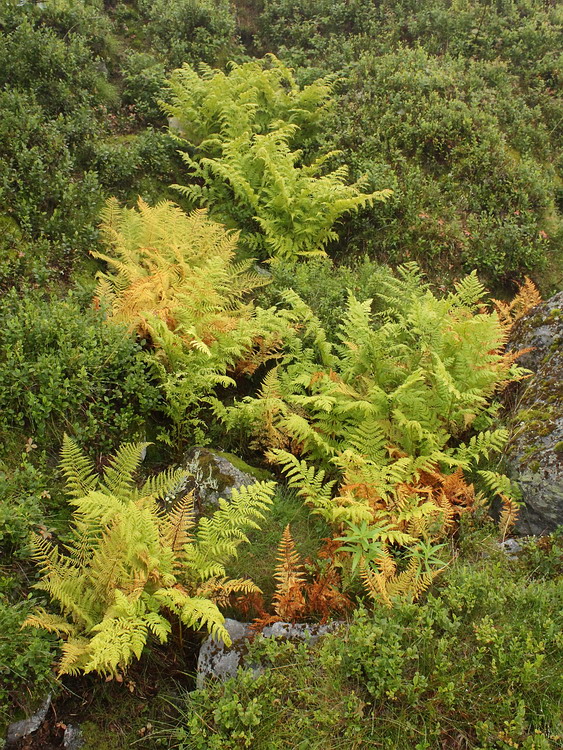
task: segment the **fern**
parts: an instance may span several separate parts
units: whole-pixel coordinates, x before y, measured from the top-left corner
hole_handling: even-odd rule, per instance
[[[495,309],[502,325],[508,332],[517,321],[531,310],[542,302],[541,296],[538,290],[532,281],[526,276],[524,282],[518,285],[518,292],[509,303],[495,299],[492,300]]]
[[[440,541],[453,533],[462,514],[473,510],[480,501],[463,474],[478,468],[479,461],[501,451],[508,435],[504,429],[471,432],[477,421],[490,425],[497,409],[492,399],[505,384],[522,376],[503,352],[505,334],[496,314],[487,312],[480,304],[485,291],[474,273],[459,282],[451,294],[438,299],[422,280],[418,268],[412,264],[399,269],[397,279],[384,282],[380,295],[387,308],[376,317],[372,314],[370,301],[360,303],[350,294],[337,345],[330,346],[319,322],[292,290],[284,299],[301,327],[290,334],[284,353],[261,393],[222,411],[227,424],[250,432],[257,445],[267,445],[267,459],[279,465],[290,486],[345,539],[346,550],[358,571],[361,563],[372,567],[363,576],[374,597],[419,596],[443,566],[441,562],[429,567],[424,560],[426,543],[439,550]],[[488,484],[492,492],[513,496],[514,489],[503,482]],[[414,555],[418,564],[405,563]]]
[[[95,488],[98,483],[98,478],[95,473],[95,469],[94,465],[87,457],[83,455],[74,441],[65,433],[62,442],[60,467],[66,481],[66,485],[68,494],[73,497],[79,497],[83,496]]]
[[[483,479],[488,489],[495,494],[508,497],[517,500],[521,498],[521,492],[518,486],[504,474],[488,470],[481,470],[477,472],[482,479]]]
[[[365,195],[363,180],[353,185],[347,184],[346,168],[342,166],[327,174],[324,164],[335,152],[326,153],[310,163],[305,163],[302,152],[293,145],[299,140],[308,141],[308,130],[318,118],[330,92],[330,81],[318,81],[305,89],[299,89],[290,70],[270,54],[264,61],[231,66],[229,75],[203,68],[199,77],[189,65],[174,73],[170,81],[170,100],[166,110],[181,123],[180,138],[191,145],[190,153],[180,152],[192,178],[188,186],[176,185],[177,190],[192,201],[208,207],[215,217],[229,226],[237,226],[241,232],[240,243],[248,253],[262,258],[293,259],[305,255],[321,254],[328,243],[338,237],[333,226],[340,217],[378,200],[385,201],[392,192],[388,189]]]
[[[193,499],[190,495],[180,500],[167,516],[156,501],[179,478],[175,471],[148,480],[138,489],[134,479],[145,444],[127,444],[121,447],[100,479],[91,474],[89,465],[71,439],[66,437],[63,448],[65,472],[74,513],[74,525],[64,550],[41,538],[36,539],[34,554],[43,576],[37,587],[46,591],[58,607],[60,615],[38,609],[28,617],[24,625],[45,628],[66,639],[58,674],[98,673],[111,677],[120,676],[133,659],[138,659],[151,634],[164,643],[172,630],[163,612],[173,612],[187,626],[206,629],[214,635],[229,641],[217,603],[225,604],[231,593],[257,591],[250,581],[229,581],[225,575],[225,565],[242,541],[246,541],[245,529],[256,528],[271,501],[274,483],[260,483],[233,493],[232,505],[220,502],[220,510],[210,519],[202,519],[196,529],[193,516]],[[80,486],[89,491],[80,497]]]
[[[303,88],[299,87],[291,70],[273,55],[266,55],[263,60],[256,60],[239,65],[230,62],[228,74],[201,64],[199,74],[187,64],[172,73],[169,84],[170,96],[165,108],[170,116],[177,118],[182,138],[197,146],[202,153],[208,156],[220,153],[220,144],[226,140],[233,140],[247,132],[258,134],[267,134],[277,122],[282,121],[298,127],[301,140],[309,140],[316,132],[321,118],[328,105],[332,86],[332,78],[328,77]]]
[[[284,332],[284,320],[272,311],[257,311],[245,300],[249,293],[269,281],[252,269],[252,260],[235,261],[236,235],[210,219],[203,209],[187,214],[174,204],[165,200],[152,207],[140,199],[134,209],[121,208],[115,199],[110,199],[102,216],[102,234],[108,247],[107,253],[93,253],[107,264],[107,270],[99,273],[95,304],[102,305],[112,323],[124,325],[150,343],[155,354],[152,364],[166,394],[165,408],[176,428],[176,439],[199,429],[201,406],[218,385],[233,384],[226,371],[236,369],[238,363],[253,358],[255,368],[273,356]]]

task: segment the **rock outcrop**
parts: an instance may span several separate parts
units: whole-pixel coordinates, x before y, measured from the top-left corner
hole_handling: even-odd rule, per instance
[[[520,513],[517,529],[518,533],[539,535],[550,532],[563,523],[563,291],[537,307],[516,323],[510,338],[509,349],[516,350],[532,347],[532,351],[525,354],[518,360],[519,364],[533,371],[533,376],[508,393],[507,402],[510,412],[511,439],[506,452],[508,473],[520,484],[525,504]]]

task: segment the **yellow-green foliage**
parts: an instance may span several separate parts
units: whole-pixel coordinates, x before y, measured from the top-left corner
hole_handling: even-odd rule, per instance
[[[122,208],[116,199],[109,199],[102,214],[101,230],[111,254],[92,253],[106,262],[111,270],[99,273],[98,299],[105,304],[112,319],[128,325],[142,336],[148,336],[174,360],[174,350],[196,348],[208,354],[214,344],[216,349],[251,317],[252,309],[243,303],[244,294],[266,283],[263,276],[249,270],[252,261],[234,263],[237,236],[209,218],[203,209],[187,214],[174,204],[165,200],[152,208],[139,198],[137,209]],[[250,345],[249,328],[243,327],[242,345]]]
[[[231,382],[225,373],[238,362],[252,357],[265,360],[278,343],[281,323],[272,312],[257,311],[243,299],[248,292],[267,282],[263,276],[251,270],[251,261],[235,262],[234,253],[237,236],[209,218],[203,209],[186,215],[176,204],[165,201],[151,207],[139,198],[137,209],[122,208],[115,199],[110,199],[102,215],[102,232],[108,246],[108,253],[93,253],[108,264],[108,271],[99,273],[96,303],[105,307],[110,321],[126,324],[151,343],[156,353],[155,365],[158,369],[166,396],[166,407],[180,436],[186,437],[185,431],[197,429],[202,400],[220,383],[224,385]]]
[[[132,660],[140,657],[150,635],[165,643],[171,631],[170,614],[194,629],[206,628],[217,638],[230,642],[218,605],[226,602],[232,592],[254,592],[258,588],[249,580],[227,580],[224,563],[236,555],[238,545],[246,540],[245,529],[255,528],[271,501],[274,483],[262,482],[234,491],[230,502],[220,501],[219,508],[212,517],[194,521],[193,499],[190,494],[179,501],[170,513],[164,512],[160,502],[183,477],[182,471],[169,471],[150,478],[139,488],[133,479],[147,444],[127,444],[122,446],[101,478],[71,439],[65,436],[61,466],[66,477],[74,521],[68,541],[61,546],[39,537],[35,540],[35,556],[41,568],[42,579],[37,586],[47,592],[57,606],[59,615],[39,609],[25,621],[27,625],[44,628],[64,638],[63,655],[58,668],[59,674],[97,672],[103,675],[116,676],[125,670]]]
[[[173,72],[169,81],[169,101],[163,106],[170,116],[176,118],[175,132],[198,148],[203,156],[216,156],[221,154],[220,143],[234,140],[247,132],[265,136],[279,122],[298,126],[300,143],[316,133],[322,115],[329,105],[332,78],[320,79],[302,88],[298,85],[291,69],[273,55],[266,55],[262,61],[255,60],[239,65],[230,62],[228,74],[203,64],[199,66],[200,74],[187,64]]]
[[[190,153],[180,152],[194,179],[188,186],[175,186],[186,196],[195,202],[209,207],[213,214],[229,226],[241,229],[241,245],[245,250],[262,258],[271,257],[291,260],[303,255],[322,253],[328,242],[338,237],[332,226],[340,217],[379,200],[386,200],[392,191],[384,190],[369,194],[363,193],[364,181],[347,185],[345,166],[325,174],[323,165],[335,152],[325,153],[310,162],[297,147],[310,145],[311,131],[329,100],[330,86],[329,81],[321,80],[301,90],[297,85],[290,70],[270,54],[263,60],[232,67],[228,75],[204,66],[200,77],[188,65],[174,73],[170,82],[171,94],[167,112],[176,118],[175,131],[178,137],[191,145]]]
[[[302,320],[302,339],[287,350],[286,358],[266,376],[261,393],[227,409],[216,403],[216,409],[228,425],[242,426],[252,432],[256,444],[267,449],[270,459],[281,465],[290,482],[318,514],[347,531],[348,544],[361,552],[357,563],[364,567],[364,577],[371,593],[376,591],[375,569],[392,585],[386,593],[418,593],[430,582],[433,572],[442,566],[434,544],[452,528],[459,514],[475,504],[475,494],[460,473],[502,446],[507,436],[505,429],[489,430],[495,409],[489,402],[497,390],[524,373],[502,351],[505,335],[496,313],[485,312],[481,305],[484,290],[474,274],[461,281],[450,295],[437,299],[423,281],[415,265],[408,265],[399,270],[399,278],[384,284],[381,292],[388,309],[374,320],[369,301],[360,304],[351,294],[337,345],[331,346],[318,320],[291,289],[285,298]]]

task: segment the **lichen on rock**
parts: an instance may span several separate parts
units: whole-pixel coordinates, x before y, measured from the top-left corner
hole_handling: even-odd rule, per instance
[[[207,448],[194,447],[185,454],[181,463],[181,468],[187,472],[187,476],[174,490],[173,497],[169,498],[170,504],[188,492],[193,491],[196,504],[196,512],[198,516],[211,514],[219,505],[219,499],[229,500],[233,490],[253,484],[259,480],[271,478],[267,473],[250,466],[236,457]]]
[[[535,308],[516,324],[510,338],[509,350],[533,348],[519,359],[519,364],[533,371],[533,376],[508,393],[507,402],[510,414],[511,437],[506,453],[508,473],[520,484],[525,505],[522,509],[517,529],[522,534],[542,534],[550,532],[563,523],[563,454],[560,449],[563,439],[563,291]]]

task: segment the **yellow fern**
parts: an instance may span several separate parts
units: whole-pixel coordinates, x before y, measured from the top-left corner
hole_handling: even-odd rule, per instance
[[[109,465],[103,477],[84,474],[85,463],[75,444],[67,437],[65,448],[65,462],[75,521],[64,550],[43,539],[36,540],[35,551],[43,576],[37,586],[48,593],[61,612],[58,616],[39,608],[26,619],[25,626],[44,628],[66,639],[59,668],[60,675],[94,671],[117,679],[134,659],[139,659],[150,634],[165,642],[171,629],[161,611],[172,613],[189,627],[206,628],[219,639],[230,640],[218,605],[226,604],[232,592],[250,593],[257,589],[250,581],[227,579],[224,566],[245,538],[246,528],[256,528],[271,500],[274,483],[258,483],[233,494],[231,505],[222,500],[215,516],[201,520],[199,529],[194,526],[192,495],[184,497],[167,517],[157,503],[156,496],[165,496],[178,481],[177,472],[170,472],[150,479],[137,489],[133,475],[139,463],[139,446],[123,445]],[[85,496],[79,497],[78,486],[90,488]]]

